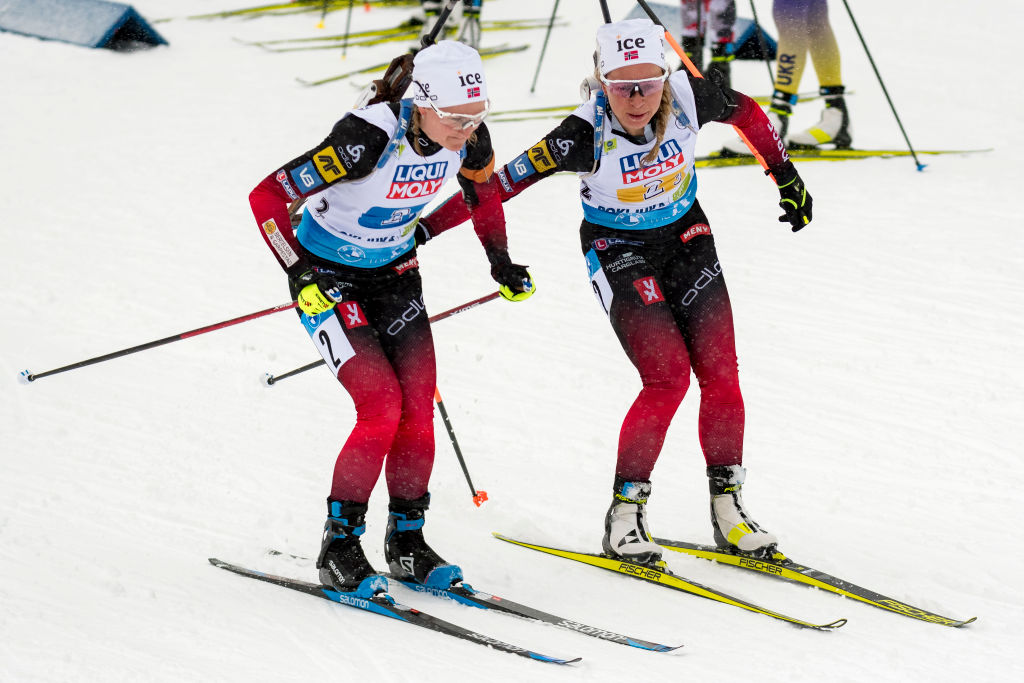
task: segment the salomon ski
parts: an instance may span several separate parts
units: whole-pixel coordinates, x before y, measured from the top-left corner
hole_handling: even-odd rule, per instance
[[[655,542],[670,550],[769,575],[781,579],[812,586],[860,601],[879,608],[924,621],[959,628],[976,620],[976,616],[966,620],[951,619],[910,605],[851,583],[815,569],[794,562],[780,553],[776,553],[772,559],[759,558],[739,551],[732,552],[712,546],[655,538]]]
[[[729,595],[686,579],[671,572],[663,561],[652,565],[635,563],[624,559],[554,548],[513,539],[494,532],[495,538],[517,545],[559,557],[573,560],[666,587],[700,596],[762,614],[803,627],[821,630],[829,630],[840,627],[846,623],[846,619],[840,619],[824,624],[816,624],[782,614]]]
[[[485,645],[497,650],[540,661],[561,664],[577,662],[581,659],[560,659],[529,650],[459,626],[397,602],[388,593],[379,593],[370,598],[365,598],[335,590],[323,585],[269,574],[231,564],[215,558],[209,558],[209,562],[215,566],[240,575],[270,583],[334,602],[377,614],[464,640]]]
[[[465,583],[460,584],[444,589],[431,587],[389,575],[389,581],[400,584],[411,590],[421,593],[451,600],[461,604],[511,615],[556,626],[596,638],[656,652],[670,652],[683,646],[671,646],[621,634],[551,614],[498,596],[480,591]],[[309,558],[272,549],[268,551],[268,555],[287,557],[305,564],[313,562]]]

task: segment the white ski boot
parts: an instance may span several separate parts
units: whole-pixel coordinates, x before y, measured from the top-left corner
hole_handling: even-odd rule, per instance
[[[775,535],[766,531],[756,524],[744,508],[741,492],[746,470],[741,465],[713,466],[707,468],[711,498],[710,505],[711,518],[715,542],[721,548],[735,548],[747,553],[771,555],[774,551],[778,541]]]
[[[825,106],[820,119],[815,125],[790,137],[789,144],[794,148],[812,148],[824,145],[833,145],[838,149],[850,148],[852,141],[852,128],[844,96],[845,86],[820,87],[819,93],[825,97]]]
[[[654,542],[647,525],[646,514],[646,503],[651,491],[651,482],[637,481],[628,481],[616,476],[613,500],[606,515],[604,536],[602,542],[602,546],[606,554],[642,564],[653,564],[661,559],[661,547]]]

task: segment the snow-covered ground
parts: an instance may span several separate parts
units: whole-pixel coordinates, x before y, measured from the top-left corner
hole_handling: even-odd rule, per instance
[[[747,504],[790,556],[920,607],[978,622],[958,630],[916,621],[827,594],[677,555],[666,558],[675,572],[808,620],[850,619],[838,632],[820,633],[507,545],[491,538],[492,530],[597,552],[610,488],[619,423],[640,385],[590,293],[578,247],[576,180],[552,178],[506,205],[513,258],[530,264],[539,292],[526,303],[494,302],[435,325],[440,386],[475,483],[491,500],[477,509],[439,421],[428,538],[480,588],[589,623],[684,647],[672,655],[648,653],[395,590],[397,597],[452,621],[549,654],[584,658],[571,668],[535,663],[217,571],[205,561],[210,555],[310,579],[311,567],[266,557],[268,547],[309,555],[318,549],[331,468],[355,415],[346,393],[322,368],[267,387],[261,381],[318,357],[291,314],[280,314],[23,386],[17,373],[48,369],[284,303],[284,281],[252,221],[246,194],[270,169],[320,141],[357,95],[346,81],[309,89],[296,83],[387,60],[403,45],[275,55],[236,41],[315,35],[317,15],[187,22],[185,15],[247,4],[242,0],[138,0],[134,5],[169,40],[170,47],[124,55],[0,33],[0,439],[0,681],[364,681],[711,679],[871,681],[1021,680],[1019,650],[1024,601],[1020,587],[1024,296],[1020,195],[1024,91],[1014,85],[1022,69],[1011,37],[1024,25],[1020,3],[917,0],[851,2],[913,143],[920,148],[995,149],[982,155],[932,157],[921,174],[909,159],[804,164],[799,168],[815,200],[814,223],[796,236],[777,222],[777,192],[755,167],[701,171],[701,202],[710,216],[734,304],[746,411]],[[484,45],[530,41],[530,50],[486,62],[494,109],[571,103],[590,64],[598,3],[563,2],[534,96],[528,94],[544,32],[484,33]],[[696,436],[696,386],[680,410],[655,473],[649,518],[657,535],[709,542],[706,482]],[[473,231],[463,227],[420,250],[427,302],[434,314],[494,289]],[[858,147],[901,147],[903,141],[842,4],[831,2]],[[551,120],[492,125],[499,160],[509,160],[554,124]],[[484,18],[549,17],[550,0],[487,0]],[[372,562],[383,569],[384,484],[372,499],[366,547]],[[763,64],[738,63],[734,85],[752,95],[770,91]],[[409,9],[362,10],[358,2],[352,29],[397,24]],[[712,151],[733,133],[708,125],[698,151]],[[810,125],[821,105],[800,105],[792,126]],[[344,13],[329,14],[326,32],[343,32]],[[629,0],[612,1],[616,19],[633,8]],[[810,70],[801,90],[817,86]]]

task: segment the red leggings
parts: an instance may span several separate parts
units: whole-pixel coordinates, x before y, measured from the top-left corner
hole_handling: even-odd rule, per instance
[[[629,359],[639,371],[643,387],[626,416],[620,433],[616,474],[628,480],[649,480],[663,445],[667,429],[689,386],[691,368],[700,387],[699,437],[707,466],[741,464],[744,423],[744,409],[739,384],[731,306],[707,220],[697,205],[680,221],[657,231],[612,230],[584,222],[581,234],[594,288]]]
[[[413,500],[427,493],[434,455],[433,414],[436,366],[428,315],[423,306],[421,283],[417,268],[405,269],[400,275],[387,267],[353,274],[342,267],[344,301],[336,307],[330,324],[309,332],[330,367],[337,367],[337,377],[352,397],[356,411],[356,423],[335,462],[330,499],[367,503],[383,468],[390,496]]]

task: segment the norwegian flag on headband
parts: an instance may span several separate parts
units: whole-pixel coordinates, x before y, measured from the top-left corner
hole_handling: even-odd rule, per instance
[[[479,87],[473,87],[467,89],[466,93],[468,98],[480,97],[481,91]]]
[[[624,53],[624,60],[628,61],[630,60],[634,60],[639,58],[639,52],[636,50],[632,50]]]

